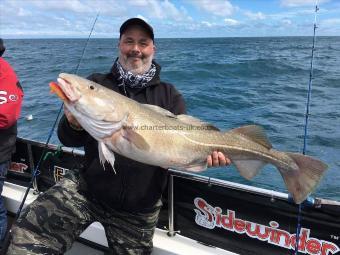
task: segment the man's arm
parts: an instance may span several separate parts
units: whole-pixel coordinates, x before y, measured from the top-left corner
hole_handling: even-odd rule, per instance
[[[172,94],[171,92],[172,98],[171,108],[170,110],[173,114],[178,115],[182,114],[186,114],[186,107],[184,99],[182,95],[173,87],[172,90]]]
[[[88,133],[83,129],[81,127],[74,117],[70,114],[68,110],[64,107],[64,114],[60,120],[57,133],[58,133],[58,137],[62,144],[69,147],[80,147],[84,146],[88,136]]]

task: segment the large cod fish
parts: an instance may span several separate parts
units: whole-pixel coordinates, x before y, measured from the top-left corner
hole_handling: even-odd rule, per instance
[[[256,175],[265,164],[273,164],[281,174],[288,190],[297,204],[303,202],[317,185],[327,168],[326,164],[309,156],[290,152],[281,152],[273,149],[262,128],[255,125],[244,126],[225,132],[220,131],[209,124],[188,115],[175,115],[168,111],[156,106],[139,103],[91,81],[72,74],[60,73],[57,83],[50,83],[51,89],[63,100],[66,107],[75,117],[83,128],[98,141],[99,157],[103,165],[107,161],[114,167],[114,152],[140,162],[165,168],[170,168],[197,172],[205,170],[207,166],[206,157],[214,151],[220,151],[227,155],[243,177],[250,179]]]

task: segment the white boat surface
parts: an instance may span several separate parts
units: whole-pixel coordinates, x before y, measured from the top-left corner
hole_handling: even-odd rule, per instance
[[[218,248],[202,244],[194,240],[178,234],[172,237],[168,236],[168,231],[157,228],[154,235],[153,242],[154,246],[153,255],[186,255],[190,254],[209,255],[235,255],[237,254]],[[16,213],[24,196],[26,189],[27,188],[10,182],[5,182],[2,194],[5,200],[5,204],[8,211],[12,213]],[[98,222],[93,222],[80,236],[81,239],[86,240],[97,245],[108,247],[108,245],[103,226]],[[79,254],[86,255],[86,254],[91,255],[104,254],[104,252],[100,250],[92,248],[82,243],[76,242],[73,246],[70,251],[66,252],[65,255]],[[31,189],[25,201],[25,206],[26,206],[35,200],[39,196]]]

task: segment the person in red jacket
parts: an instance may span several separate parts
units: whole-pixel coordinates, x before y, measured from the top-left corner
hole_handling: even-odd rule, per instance
[[[17,119],[19,118],[23,96],[23,91],[16,75],[12,67],[2,56],[5,51],[5,47],[1,38],[0,39],[0,194],[2,193],[4,182],[10,163],[12,153],[15,151],[15,147],[17,132]],[[2,196],[0,196],[0,243],[5,236],[7,225],[7,213]]]

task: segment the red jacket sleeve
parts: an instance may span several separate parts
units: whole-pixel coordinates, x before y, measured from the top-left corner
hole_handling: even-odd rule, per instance
[[[22,89],[15,73],[12,67],[0,56],[0,129],[5,129],[10,127],[16,122],[20,115],[22,100],[24,95]]]

